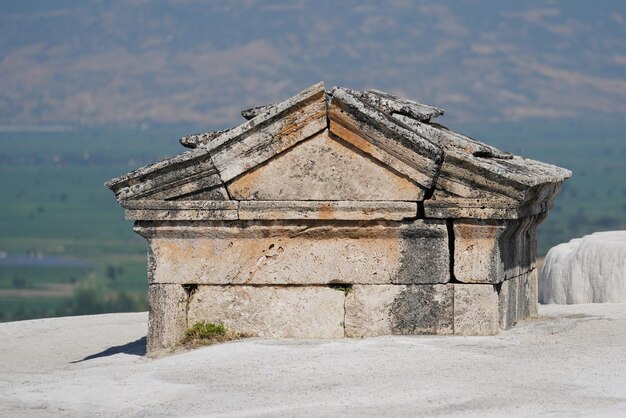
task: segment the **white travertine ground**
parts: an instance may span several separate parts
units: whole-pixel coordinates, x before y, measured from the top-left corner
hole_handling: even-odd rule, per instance
[[[242,340],[152,359],[144,357],[147,315],[143,313],[60,318],[0,324],[0,416],[14,417],[63,416],[475,416],[626,416],[626,304],[541,305],[539,319],[523,323],[514,329],[492,337],[430,336],[393,336],[358,339],[324,340]]]
[[[585,303],[626,303],[626,231],[608,231],[590,234],[553,247],[547,254],[539,279],[539,300],[543,303],[572,304]]]

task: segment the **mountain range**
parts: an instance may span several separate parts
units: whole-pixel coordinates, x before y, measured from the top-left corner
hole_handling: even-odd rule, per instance
[[[213,130],[239,123],[241,109],[282,100],[318,81],[358,89],[374,88],[447,109],[445,120],[459,123],[583,119],[623,120],[626,115],[626,3],[606,0],[582,1],[535,0],[522,2],[464,0],[454,1],[329,1],[196,0],[60,1],[1,2],[0,8],[0,126],[59,124],[75,126],[111,125],[134,126],[184,123]]]

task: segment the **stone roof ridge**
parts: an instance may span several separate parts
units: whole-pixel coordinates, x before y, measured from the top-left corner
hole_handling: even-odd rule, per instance
[[[208,156],[208,152],[202,148],[187,151],[173,157],[166,158],[159,161],[139,168],[121,176],[108,180],[104,186],[110,189],[115,189],[126,183],[141,181],[142,178],[148,176],[153,173],[159,171],[175,166],[180,163],[191,163],[196,159]]]
[[[444,115],[444,110],[439,108],[417,102],[418,101],[400,98],[391,94],[373,89],[362,92],[362,97],[367,101],[387,113],[403,115],[419,121],[428,123],[432,119]]]
[[[334,87],[330,93],[331,97],[328,108],[329,129],[331,133],[350,143],[357,148],[418,183],[422,188],[429,189],[433,185],[443,158],[443,149],[436,143],[414,131],[385,112],[361,98],[362,93],[358,91],[340,87]]]
[[[331,90],[331,103],[338,100],[352,108],[356,112],[360,112],[354,117],[361,118],[360,122],[368,123],[372,126],[382,125],[388,127],[390,131],[397,135],[391,135],[400,143],[411,143],[424,148],[422,149],[415,149],[416,152],[429,152],[434,154],[438,154],[442,151],[440,146],[429,138],[421,135],[397,119],[393,117],[393,113],[389,111],[389,107],[376,105],[377,101],[371,101],[368,99],[369,95],[359,91],[341,87],[334,87]]]
[[[394,116],[401,115],[422,122],[428,123],[434,118],[444,115],[444,110],[436,107],[420,103],[413,100],[400,98],[391,94],[381,91],[373,89],[362,91],[346,89],[338,86],[335,86],[326,92],[330,100],[333,90],[341,88],[341,89],[348,90],[357,97],[375,107],[380,111],[390,116]],[[228,129],[184,136],[178,140],[184,147],[191,148],[195,148],[206,145],[211,141],[228,132],[235,128]],[[279,105],[280,102],[252,107],[241,111],[242,117],[249,121]]]
[[[330,140],[336,140],[414,184],[410,201],[424,201],[427,216],[436,217],[465,216],[481,218],[498,217],[506,218],[539,213],[547,210],[561,183],[572,175],[570,171],[556,166],[516,156],[431,121],[445,112],[441,109],[374,90],[361,91],[338,87],[325,90],[324,83],[320,82],[281,102],[242,110],[242,116],[247,120],[238,126],[229,129],[186,136],[180,139],[181,144],[192,149],[181,154],[140,168],[105,183],[115,194],[120,203],[136,200],[147,201],[224,201],[241,200],[230,192],[238,179],[299,144],[324,132]],[[359,195],[345,200],[368,200],[369,195]],[[299,194],[296,200],[312,200],[311,195]],[[308,144],[300,152],[313,152]]]
[[[243,117],[247,120],[253,119],[254,118],[260,114],[277,105],[277,103],[273,103],[271,104],[257,106],[247,109],[245,109],[240,112],[242,117]]]
[[[427,140],[446,149],[454,149],[472,153],[475,157],[488,158],[498,158],[511,159],[513,155],[489,145],[452,130],[442,125],[432,122],[433,118],[444,115],[445,110],[409,99],[404,99],[382,91],[371,89],[361,91],[335,86],[325,92],[328,101],[332,100],[334,91],[341,90],[347,92],[399,122]],[[257,126],[249,123],[260,115],[271,113],[280,103],[274,103],[254,107],[242,110],[241,115],[248,121],[239,126],[222,130],[184,136],[178,140],[185,147],[193,149],[206,146],[219,138],[233,136],[232,130],[245,130],[250,126]]]
[[[240,125],[229,129],[186,136],[179,139],[180,144],[188,148],[207,147],[211,149],[216,149],[225,143],[237,139],[238,136],[262,127],[264,122],[272,118],[279,117],[286,111],[294,107],[298,102],[306,100],[321,93],[325,95],[324,86],[323,81],[313,85],[294,96],[282,102],[274,104],[259,106],[241,111],[242,115],[247,121]]]
[[[513,154],[499,149],[490,145],[474,139],[468,136],[452,130],[442,125],[432,122],[428,123],[419,121],[400,114],[395,114],[393,117],[406,125],[419,134],[436,142],[447,151],[455,151],[467,153],[479,158],[490,158],[509,159],[513,158]]]
[[[195,149],[200,146],[205,145],[210,141],[232,130],[234,128],[227,128],[227,129],[197,134],[193,134],[182,137],[179,140],[180,144],[187,148]]]

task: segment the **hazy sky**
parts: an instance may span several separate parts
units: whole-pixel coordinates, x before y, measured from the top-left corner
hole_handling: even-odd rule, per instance
[[[187,123],[214,129],[242,121],[238,113],[242,108],[282,100],[318,81],[354,88],[376,88],[446,108],[446,120],[463,122],[481,120],[490,122],[564,118],[605,118],[624,121],[626,114],[626,1],[529,1],[525,2],[481,1],[266,1],[254,0],[198,1],[191,0],[67,1],[36,0],[0,2],[0,124],[84,124]]]

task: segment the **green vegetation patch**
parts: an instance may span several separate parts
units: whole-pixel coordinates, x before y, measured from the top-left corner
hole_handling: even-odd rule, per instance
[[[146,240],[132,232],[132,223],[124,220],[124,212],[111,192],[103,186],[105,181],[143,165],[183,151],[177,140],[185,130],[170,129],[149,132],[99,129],[68,132],[0,132],[0,230],[0,322],[56,316],[147,310]],[[30,262],[18,264],[11,260],[32,256]]]
[[[209,345],[222,342],[239,339],[244,337],[244,335],[236,332],[225,327],[225,325],[220,323],[218,324],[202,321],[198,321],[185,331],[185,337],[184,344],[189,347],[195,347],[205,345]]]

